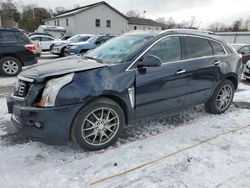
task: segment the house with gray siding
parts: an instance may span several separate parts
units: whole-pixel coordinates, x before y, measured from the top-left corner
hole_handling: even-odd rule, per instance
[[[113,7],[104,1],[96,3],[77,8],[67,11],[61,14],[51,18],[44,20],[46,26],[56,26],[65,27],[67,35],[72,35],[84,33],[87,34],[108,34],[119,35],[131,30],[161,30],[160,24],[157,23],[152,20],[146,19],[129,18]]]

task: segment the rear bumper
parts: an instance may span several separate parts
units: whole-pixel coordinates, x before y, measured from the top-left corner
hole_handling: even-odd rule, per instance
[[[70,128],[76,114],[81,107],[81,104],[66,106],[61,107],[45,108],[29,107],[19,106],[9,97],[7,101],[9,113],[12,113],[11,119],[16,129],[25,136],[33,140],[43,142],[49,144],[64,144],[68,142],[69,138]]]

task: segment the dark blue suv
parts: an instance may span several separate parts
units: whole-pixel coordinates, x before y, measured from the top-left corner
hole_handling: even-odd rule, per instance
[[[32,43],[26,35],[19,30],[14,28],[0,28],[0,74],[6,76],[15,76],[20,72],[21,72],[23,66],[25,66],[32,65],[37,63],[38,59],[37,55],[35,54],[36,50],[36,46]]]
[[[9,113],[12,113],[12,120],[16,128],[27,137],[49,143],[53,143],[72,140],[81,147],[90,150],[98,150],[109,146],[116,141],[121,134],[124,126],[132,121],[166,112],[180,110],[184,107],[204,103],[207,111],[216,114],[224,113],[231,105],[238,82],[242,67],[242,61],[241,56],[225,43],[209,33],[204,33],[194,30],[167,30],[160,33],[134,32],[114,38],[92,51],[84,55],[67,57],[51,63],[37,65],[24,71],[20,74],[13,95],[7,98]]]

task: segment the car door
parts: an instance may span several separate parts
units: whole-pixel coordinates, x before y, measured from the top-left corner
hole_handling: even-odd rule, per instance
[[[247,61],[250,60],[250,46],[243,46],[241,49],[240,48],[238,52],[241,54],[242,54],[242,60],[245,65]]]
[[[214,57],[213,49],[208,39],[192,36],[183,37],[186,48],[185,54],[185,59],[186,59],[183,63],[183,68],[189,76],[188,81],[187,93],[184,104],[186,106],[198,104],[202,103],[207,101],[211,95],[211,93],[214,89],[216,85],[218,79],[218,75],[220,75],[220,69],[218,66],[221,60]]]
[[[51,42],[54,40],[52,38],[44,36],[41,37],[41,41],[42,49],[45,50],[49,50],[50,48]]]
[[[147,55],[153,55],[161,59],[162,65],[158,67],[136,68],[135,95],[135,102],[136,114],[137,118],[143,117],[148,115],[152,115],[161,112],[182,108],[186,92],[187,84],[187,75],[182,70],[182,47],[180,37],[172,37],[164,38],[151,47],[139,60],[140,62]]]

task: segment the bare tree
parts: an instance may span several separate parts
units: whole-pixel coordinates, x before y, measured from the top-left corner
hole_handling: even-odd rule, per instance
[[[128,12],[127,10],[126,16],[130,17],[139,18],[141,17],[140,13],[136,10],[129,10]]]
[[[0,13],[2,20],[2,26],[5,27],[17,27],[17,22],[19,19],[19,13],[15,5],[12,1],[13,0],[8,0],[6,1],[0,1]]]
[[[56,7],[54,13],[56,15],[61,14],[67,10],[63,7],[61,5],[60,7]]]

